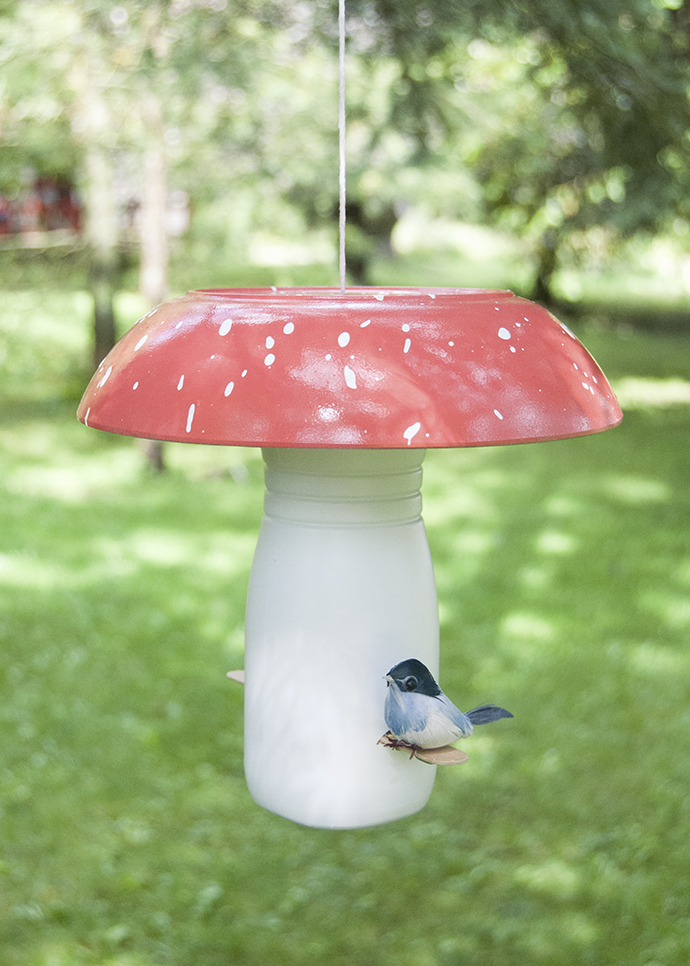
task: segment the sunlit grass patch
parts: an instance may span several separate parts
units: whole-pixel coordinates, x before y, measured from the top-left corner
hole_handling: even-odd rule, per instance
[[[628,377],[614,381],[614,391],[623,410],[684,405],[690,405],[690,381],[676,377],[667,379],[636,377]]]

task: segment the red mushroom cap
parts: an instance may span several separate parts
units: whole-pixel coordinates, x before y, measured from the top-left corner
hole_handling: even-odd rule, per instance
[[[543,307],[505,291],[403,288],[289,289],[197,290],[154,308],[127,333],[102,362],[86,390],[77,415],[88,426],[115,433],[155,439],[227,445],[366,448],[449,447],[530,442],[596,433],[618,424],[623,416],[602,370],[572,333]]]

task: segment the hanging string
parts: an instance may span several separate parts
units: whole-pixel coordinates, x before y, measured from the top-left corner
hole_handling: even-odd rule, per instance
[[[346,196],[346,178],[345,133],[346,122],[345,107],[345,0],[339,0],[339,256],[340,290],[341,295],[345,295],[345,275],[346,271],[345,252]]]

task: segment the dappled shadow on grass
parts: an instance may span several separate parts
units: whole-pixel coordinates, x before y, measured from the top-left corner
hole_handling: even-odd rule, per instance
[[[485,730],[475,743],[464,775],[441,773],[435,794],[454,795],[458,815],[476,798],[487,806],[487,833],[478,837],[493,858],[485,874],[469,871],[489,888],[483,924],[495,938],[503,937],[509,961],[551,962],[566,961],[643,961],[656,949],[665,948],[667,961],[680,963],[688,948],[679,917],[678,897],[689,865],[678,855],[689,809],[687,803],[690,658],[687,648],[690,613],[688,409],[670,415],[631,413],[619,430],[601,437],[505,450],[430,455],[425,470],[426,517],[442,600],[442,670],[444,686],[464,704],[492,700],[509,707],[517,716],[503,732]]]
[[[241,661],[244,596],[261,508],[261,482],[250,462],[241,487],[228,476],[193,480],[178,469],[163,477],[149,477],[132,440],[110,440],[61,420],[37,419],[34,413],[2,435],[4,466],[0,537],[0,628],[4,689],[0,712],[3,756],[0,789],[3,805],[3,862],[14,912],[3,946],[9,963],[24,957],[26,923],[46,934],[44,950],[63,950],[66,962],[89,962],[93,943],[115,953],[119,933],[101,925],[112,894],[129,909],[149,880],[140,863],[142,852],[169,827],[171,849],[179,846],[177,829],[188,809],[196,827],[212,801],[232,796],[234,783],[246,798],[241,766],[241,695],[230,693],[223,671]]]
[[[223,673],[241,660],[244,594],[261,512],[261,468],[258,453],[172,451],[170,476],[150,477],[133,442],[89,432],[69,418],[39,412],[0,431],[4,470],[0,505],[1,817],[0,890],[9,910],[0,944],[7,965],[110,966],[321,964],[560,966],[564,963],[686,966],[690,952],[687,924],[690,657],[689,452],[690,406],[630,411],[619,429],[599,436],[540,445],[429,453],[425,462],[425,515],[439,588],[442,634],[441,685],[462,707],[496,700],[516,716],[474,732],[465,766],[440,770],[430,803],[421,813],[388,826],[342,833],[305,829],[254,807],[242,779],[242,692]],[[617,354],[621,374],[645,368],[632,349],[602,335],[598,355]],[[245,458],[242,486],[226,470]],[[644,342],[650,372],[659,366]]]

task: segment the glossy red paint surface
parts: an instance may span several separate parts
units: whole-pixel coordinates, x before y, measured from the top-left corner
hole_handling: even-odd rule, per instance
[[[234,445],[309,447],[449,447],[513,443],[569,437],[599,432],[617,424],[623,417],[605,376],[578,340],[542,306],[500,290],[347,288],[343,296],[337,289],[231,289],[193,292],[157,307],[140,320],[101,363],[82,399],[77,415],[88,426],[111,432],[165,440]]]

